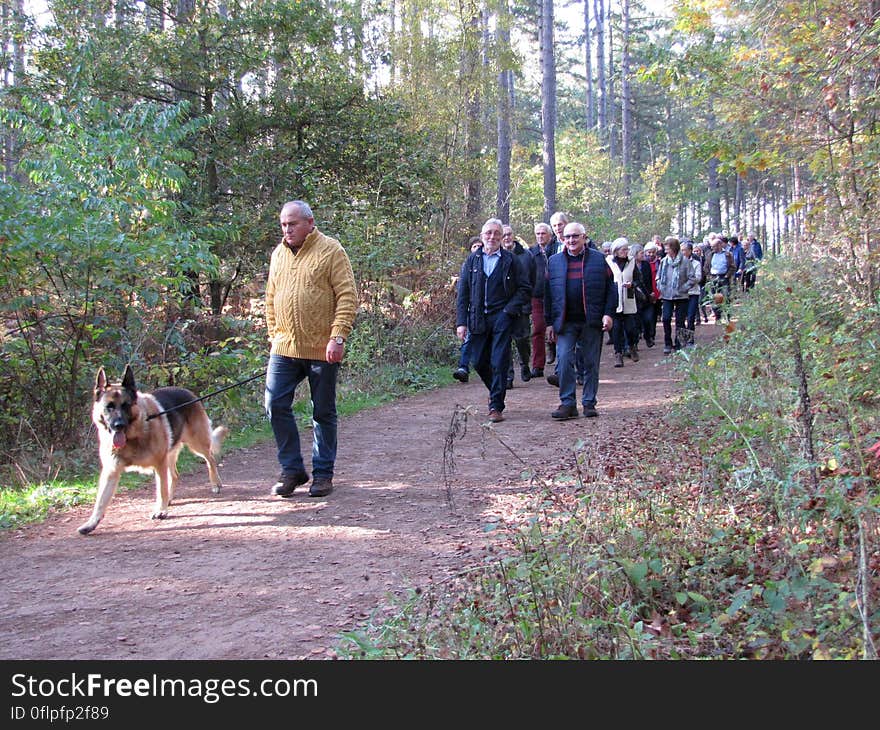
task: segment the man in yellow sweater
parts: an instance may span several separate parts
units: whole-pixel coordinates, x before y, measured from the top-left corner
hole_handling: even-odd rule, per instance
[[[272,495],[292,497],[297,487],[310,481],[301,452],[300,440],[292,405],[296,387],[307,377],[313,406],[312,482],[308,496],[324,497],[332,492],[337,443],[336,383],[339,366],[344,356],[346,341],[353,327],[357,306],[357,291],[350,259],[338,241],[321,233],[316,227],[313,214],[308,204],[302,201],[290,201],[281,208],[280,219],[283,239],[272,252],[266,289],[266,321],[271,347],[266,379],[265,405],[276,441],[281,472],[278,482],[272,487]]]

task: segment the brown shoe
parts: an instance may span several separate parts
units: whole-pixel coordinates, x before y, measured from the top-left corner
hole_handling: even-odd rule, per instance
[[[271,489],[271,493],[276,496],[287,498],[293,495],[297,487],[306,483],[309,481],[309,475],[304,471],[291,474],[286,474],[282,473]]]
[[[329,495],[333,490],[332,477],[318,476],[313,479],[309,492],[309,497],[323,497]]]
[[[490,409],[488,417],[490,422],[496,423],[500,422],[504,420],[502,413],[496,410]]]
[[[558,420],[566,420],[576,418],[578,417],[578,411],[576,405],[567,405],[561,404],[556,410],[551,413],[551,418]]]

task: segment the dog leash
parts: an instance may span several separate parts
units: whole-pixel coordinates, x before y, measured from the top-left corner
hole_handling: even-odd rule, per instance
[[[261,372],[247,379],[234,383],[208,394],[180,404],[163,411],[147,416],[145,420],[150,420],[203,400],[230,389],[240,386],[264,376],[266,372]]]

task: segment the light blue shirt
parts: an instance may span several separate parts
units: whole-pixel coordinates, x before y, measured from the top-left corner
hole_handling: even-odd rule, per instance
[[[490,277],[501,258],[501,250],[500,248],[495,253],[491,254],[483,253],[483,270],[486,277]]]
[[[710,263],[710,273],[713,275],[723,275],[727,273],[728,264],[725,251],[713,253]]]

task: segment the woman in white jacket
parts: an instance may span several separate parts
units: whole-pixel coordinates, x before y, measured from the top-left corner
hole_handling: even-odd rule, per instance
[[[623,367],[624,352],[628,349],[631,359],[636,363],[639,359],[638,347],[639,331],[638,306],[636,297],[634,280],[635,258],[629,259],[629,242],[627,238],[621,237],[614,240],[611,245],[611,251],[606,260],[613,274],[618,291],[618,307],[613,318],[612,337],[614,352],[614,367]]]

